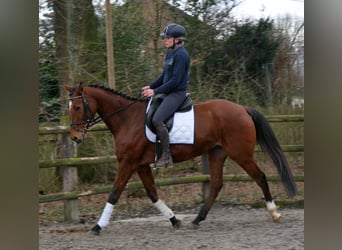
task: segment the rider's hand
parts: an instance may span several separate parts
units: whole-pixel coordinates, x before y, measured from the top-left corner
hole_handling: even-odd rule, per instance
[[[149,88],[150,87],[144,89],[143,87],[142,95],[146,97],[150,97],[154,96],[154,90]]]
[[[143,87],[142,86],[141,93],[142,96],[146,96],[145,93],[146,90],[150,88],[148,85]]]

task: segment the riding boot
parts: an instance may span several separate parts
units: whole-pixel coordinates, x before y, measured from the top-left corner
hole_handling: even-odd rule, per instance
[[[162,152],[161,156],[156,162],[155,166],[158,167],[163,167],[172,166],[173,164],[173,162],[172,157],[170,153],[169,142],[169,136],[168,131],[166,126],[163,122],[159,122],[156,127],[156,134],[158,138],[159,138],[161,142]]]

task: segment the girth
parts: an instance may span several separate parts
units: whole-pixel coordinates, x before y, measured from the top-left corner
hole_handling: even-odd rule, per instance
[[[162,102],[163,100],[166,96],[165,94],[158,94],[152,98],[149,109],[145,115],[145,123],[150,130],[154,133],[155,133],[155,129],[152,123],[152,118],[157,109]],[[187,112],[191,110],[193,105],[192,99],[191,98],[189,94],[188,93],[184,101],[180,107],[175,111],[178,112]],[[165,124],[166,124],[168,131],[172,130],[174,118],[174,114],[169,118],[168,118]]]

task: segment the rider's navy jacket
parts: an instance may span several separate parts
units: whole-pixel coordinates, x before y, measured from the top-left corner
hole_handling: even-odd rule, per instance
[[[165,60],[164,68],[162,74],[154,81],[150,84],[150,88],[154,90],[155,95],[160,93],[167,94],[171,92],[186,91],[189,80],[189,76],[190,58],[188,53],[186,49],[182,46],[178,46],[174,49],[168,49]]]

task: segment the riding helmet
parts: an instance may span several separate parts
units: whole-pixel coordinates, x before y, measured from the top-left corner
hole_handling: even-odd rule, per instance
[[[171,23],[165,27],[163,31],[160,35],[163,39],[166,37],[180,38],[180,39],[184,40],[186,35],[185,28],[179,24]]]

